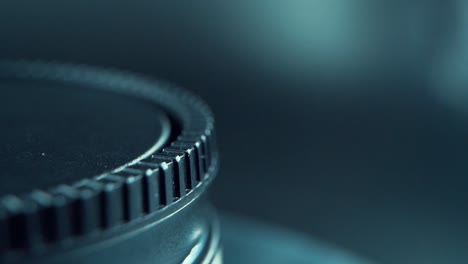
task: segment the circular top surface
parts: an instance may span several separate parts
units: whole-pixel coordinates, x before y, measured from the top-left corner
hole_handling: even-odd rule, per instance
[[[213,117],[208,107],[198,98],[176,87],[140,76],[119,71],[67,64],[32,62],[0,62],[0,120],[2,124],[0,141],[0,262],[22,261],[29,256],[23,253],[25,249],[31,249],[44,257],[75,248],[89,245],[140,228],[141,220],[150,220],[160,223],[201,195],[209,182],[213,179],[218,167]],[[66,249],[60,246],[62,241],[68,241]],[[89,236],[98,232],[101,236]]]
[[[150,149],[160,148],[168,140],[170,129],[168,117],[156,106],[146,101],[84,86],[41,81],[22,81],[0,80],[0,122],[2,126],[0,133],[0,196],[12,193],[20,193],[64,183],[72,183],[86,177],[94,176],[117,168],[140,157]]]

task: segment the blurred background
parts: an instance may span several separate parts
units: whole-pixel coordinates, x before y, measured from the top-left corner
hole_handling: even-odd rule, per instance
[[[142,73],[180,85],[200,95],[210,104],[217,118],[218,138],[222,153],[222,170],[214,185],[212,195],[217,206],[225,211],[280,225],[338,246],[380,263],[466,263],[468,259],[468,182],[466,178],[468,149],[468,2],[463,0],[270,0],[228,1],[92,0],[70,1],[45,0],[41,1],[5,1],[0,4],[0,57],[67,61],[126,69]]]

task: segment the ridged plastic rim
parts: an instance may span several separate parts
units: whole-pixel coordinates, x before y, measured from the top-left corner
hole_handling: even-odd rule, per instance
[[[218,167],[218,158],[215,139],[213,115],[205,103],[195,96],[177,87],[141,76],[118,70],[105,70],[88,66],[58,63],[15,61],[2,61],[0,65],[0,79],[43,80],[66,84],[78,84],[136,97],[150,101],[165,110],[178,121],[180,129],[169,143],[146,158],[124,165],[116,170],[97,175],[86,175],[78,182],[56,186],[41,190],[32,190],[28,193],[7,195],[0,198],[0,251],[15,251],[29,249],[72,239],[126,224],[148,215],[163,211],[177,204],[188,203],[199,195],[192,195],[211,181]]]

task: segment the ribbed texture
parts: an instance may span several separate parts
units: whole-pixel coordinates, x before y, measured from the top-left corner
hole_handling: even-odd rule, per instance
[[[167,146],[145,159],[117,171],[111,171],[92,178],[88,175],[83,175],[83,180],[72,184],[65,184],[45,190],[37,190],[24,194],[13,194],[0,198],[0,252],[12,250],[32,250],[62,241],[84,236],[128,223],[145,216],[165,209],[176,203],[190,202],[182,199],[193,190],[210,181],[217,167],[217,153],[214,135],[214,119],[208,107],[199,99],[187,92],[175,87],[124,72],[103,70],[82,66],[66,64],[35,62],[0,62],[0,79],[47,80],[65,84],[82,84],[99,89],[135,96],[149,100],[170,112],[179,122],[181,130]]]

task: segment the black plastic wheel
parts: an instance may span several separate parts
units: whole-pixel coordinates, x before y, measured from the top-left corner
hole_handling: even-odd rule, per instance
[[[214,135],[214,119],[208,107],[196,97],[173,86],[127,73],[66,64],[33,62],[1,62],[0,70],[0,263],[103,263],[111,260],[115,263],[187,263],[211,263],[219,250],[219,229],[216,215],[203,194],[216,174],[218,166],[218,156]]]

